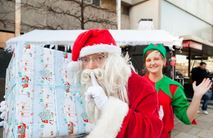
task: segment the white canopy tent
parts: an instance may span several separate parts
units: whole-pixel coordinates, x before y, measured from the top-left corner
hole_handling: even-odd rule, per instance
[[[180,49],[182,45],[182,39],[178,37],[176,37],[167,32],[163,30],[148,30],[144,31],[140,30],[110,30],[111,33],[118,45],[129,45],[133,46],[138,45],[148,45],[149,43],[158,44],[156,43],[161,43],[167,46],[171,49],[175,46]],[[86,30],[34,30],[23,35],[10,39],[6,42],[7,46],[6,48],[7,50],[11,50],[19,43],[34,43],[44,45],[50,44],[51,45],[63,45],[69,47],[73,45],[73,43],[79,34]]]

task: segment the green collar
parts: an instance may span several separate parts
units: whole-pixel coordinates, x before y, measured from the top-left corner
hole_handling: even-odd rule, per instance
[[[175,85],[179,85],[177,86],[182,87],[182,85],[176,81],[171,79],[168,77],[164,75],[163,78],[156,82],[155,86],[158,93],[160,90],[161,90],[167,94],[171,99],[172,97],[170,90],[170,86],[171,84]]]

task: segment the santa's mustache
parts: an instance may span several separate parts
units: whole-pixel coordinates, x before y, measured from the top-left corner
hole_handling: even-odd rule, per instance
[[[96,69],[84,69],[81,74],[81,84],[86,85],[90,84],[91,82],[91,75],[90,77],[91,72],[93,72],[96,78],[97,82],[102,82],[104,77],[104,73],[103,69],[98,68]]]

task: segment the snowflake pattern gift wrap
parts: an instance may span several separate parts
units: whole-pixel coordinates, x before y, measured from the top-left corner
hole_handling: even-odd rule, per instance
[[[76,83],[75,85],[69,83],[67,73],[66,67],[71,58],[70,59],[70,54],[60,51],[54,50],[31,44],[24,44],[21,46],[17,46],[14,50],[13,56],[7,69],[6,80],[6,89],[5,98],[8,105],[8,108],[6,120],[4,127],[4,138],[30,138],[51,137],[72,135],[76,136],[88,132],[92,125],[88,121],[88,119],[84,109],[84,103],[83,98],[80,93],[79,87]]]

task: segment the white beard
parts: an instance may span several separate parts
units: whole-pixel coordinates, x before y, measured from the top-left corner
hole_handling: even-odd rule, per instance
[[[103,85],[104,73],[103,69],[98,68],[96,69],[86,69],[82,71],[81,76],[81,83],[83,86],[84,84],[87,89],[90,85],[91,87],[91,79],[90,75],[92,71],[93,72],[96,78],[97,82],[101,85]]]
[[[82,91],[85,92],[86,92],[86,91],[91,85],[91,79],[90,75],[92,71],[93,72],[99,85],[103,87],[103,80],[104,74],[102,69],[97,69],[89,70],[91,69],[86,69],[82,71],[81,76],[81,83],[84,87]],[[91,98],[89,101],[85,100],[85,104],[86,110],[89,120],[89,122],[93,123],[97,123],[96,122],[100,116],[100,111],[96,106],[94,100]]]
[[[121,94],[122,92],[120,88],[115,88],[113,92],[113,89],[107,89],[106,85],[107,86],[113,86],[109,84],[108,80],[104,80],[107,79],[104,77],[107,77],[103,69],[97,68],[99,69],[92,69],[94,70],[87,69],[83,70],[81,74],[81,84],[83,85],[82,90],[84,96],[84,92],[86,92],[89,86],[90,87],[92,85],[91,83],[91,79],[90,75],[92,71],[93,72],[99,85],[104,89],[106,96],[110,96],[115,97],[119,99],[121,99],[126,102],[126,101],[122,99],[122,95]],[[96,122],[98,118],[99,118],[101,113],[99,109],[98,110],[93,99],[91,97],[91,100],[85,102],[86,111],[87,113],[90,121],[91,119],[92,123]],[[124,86],[123,89],[126,89]],[[115,81],[114,85],[116,83]],[[117,86],[119,86],[118,83]]]

